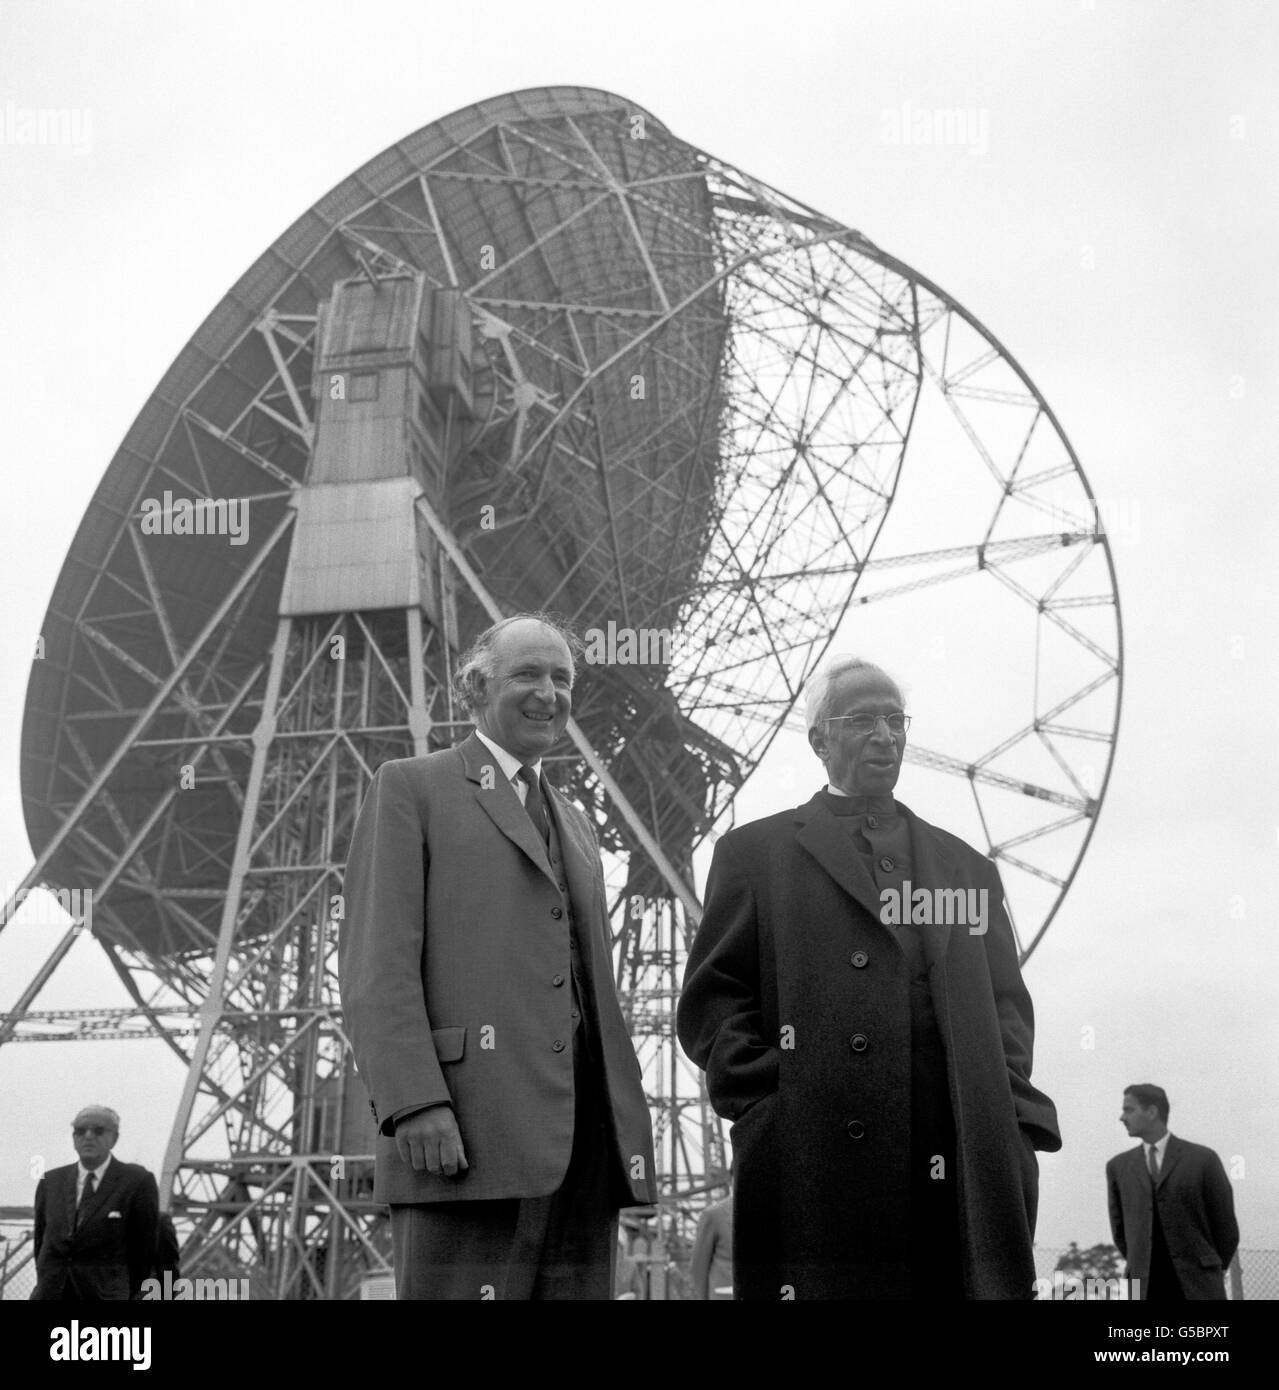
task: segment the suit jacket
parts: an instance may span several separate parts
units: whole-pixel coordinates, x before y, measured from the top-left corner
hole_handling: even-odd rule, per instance
[[[910,1219],[911,971],[896,930],[880,922],[880,895],[848,836],[820,793],[804,806],[734,829],[719,839],[709,875],[704,915],[690,954],[678,1015],[679,1038],[692,1060],[705,1068],[708,1093],[717,1112],[731,1120],[736,1165],[734,1251],[736,1297],[909,1298],[913,1271],[904,1235]],[[914,888],[987,889],[990,919],[984,935],[971,935],[966,926],[922,926],[928,989],[945,1049],[948,1088],[956,1131],[956,1170],[940,1179],[957,1184],[964,1287],[971,1298],[1029,1299],[1033,1288],[1032,1240],[1037,1200],[1037,1149],[1057,1150],[1061,1143],[1053,1104],[1031,1084],[1033,1019],[996,868],[973,848],[895,803],[910,825]]]
[[[1187,1300],[1225,1300],[1224,1272],[1235,1255],[1239,1239],[1232,1188],[1218,1155],[1210,1148],[1170,1135],[1153,1196],[1143,1143],[1112,1158],[1106,1166],[1110,1222],[1115,1244],[1127,1262],[1129,1279],[1140,1281],[1139,1294],[1144,1298],[1151,1265],[1153,1204],[1157,1201],[1167,1248]]]
[[[34,1210],[34,1246],[38,1280],[31,1299],[46,1301],[71,1296],[88,1301],[129,1299],[138,1296],[143,1280],[150,1276],[156,1254],[158,1222],[158,1192],[155,1178],[144,1167],[112,1158],[79,1222],[75,1223],[77,1168],[75,1163],[47,1171],[37,1186]]]
[[[593,994],[595,1018],[618,1167],[618,1187],[635,1205],[655,1201],[651,1127],[639,1067],[615,994],[605,891],[597,842],[588,817],[551,787],[546,798],[560,835],[565,879],[559,883],[532,822],[490,751],[473,735],[457,748],[383,764],[371,784],[353,835],[345,873],[346,918],[340,937],[340,983],[346,1029],[379,1126],[374,1200],[397,1203],[537,1197],[557,1191],[566,1174],[575,1126],[569,912],[577,924],[584,988]],[[453,1104],[470,1168],[453,1177],[419,1172],[400,1160],[393,1137],[396,1113],[440,1102]]]

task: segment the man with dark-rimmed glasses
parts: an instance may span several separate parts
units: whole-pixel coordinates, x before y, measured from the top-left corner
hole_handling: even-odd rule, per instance
[[[158,1229],[158,1192],[154,1176],[143,1167],[115,1159],[111,1152],[119,1138],[120,1116],[110,1107],[91,1105],[78,1112],[71,1126],[78,1162],[49,1170],[39,1181],[35,1197],[34,1244],[38,1280],[31,1299],[45,1301],[123,1301],[137,1296],[155,1261]]]
[[[1054,1106],[1030,1081],[1034,1021],[996,868],[986,857],[894,799],[910,722],[899,686],[879,668],[856,658],[834,661],[808,688],[808,742],[825,767],[827,783],[806,805],[731,830],[717,842],[707,884],[704,915],[690,953],[678,1015],[680,1042],[705,1075],[716,1112],[731,1120],[735,1166],[734,1285],[737,1297],[760,1299],[1029,1299],[1035,1276],[1032,1249],[1038,1190],[1037,1151],[1061,1148]]]

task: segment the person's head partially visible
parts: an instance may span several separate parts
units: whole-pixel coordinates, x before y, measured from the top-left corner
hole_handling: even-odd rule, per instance
[[[119,1136],[119,1116],[112,1108],[91,1104],[81,1109],[73,1119],[73,1143],[80,1162],[87,1169],[91,1171],[101,1166],[107,1159]]]
[[[909,722],[900,688],[882,669],[857,657],[835,658],[810,682],[807,691],[808,741],[826,769],[829,784],[848,795],[886,795],[892,792],[900,773]]]
[[[528,766],[534,764],[552,749],[564,732],[571,710],[571,694],[576,672],[572,646],[576,639],[567,627],[545,614],[522,614],[501,621],[483,632],[461,659],[454,682],[459,700],[472,716],[478,730]]]
[[[1127,1087],[1123,1094],[1120,1119],[1130,1136],[1148,1143],[1158,1142],[1166,1131],[1170,1106],[1166,1092],[1160,1087],[1147,1082]]]

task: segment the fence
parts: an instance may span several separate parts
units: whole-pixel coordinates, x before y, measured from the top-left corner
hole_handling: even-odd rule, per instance
[[[1269,1249],[1241,1248],[1233,1261],[1226,1280],[1226,1291],[1229,1299],[1250,1301],[1279,1299],[1279,1250]],[[1037,1247],[1034,1252],[1037,1278],[1051,1280],[1058,1262],[1066,1252],[1065,1248]]]

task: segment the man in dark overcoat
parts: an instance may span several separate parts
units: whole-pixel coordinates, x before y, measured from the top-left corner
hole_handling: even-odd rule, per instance
[[[986,857],[893,799],[909,724],[897,684],[871,664],[845,657],[816,679],[808,694],[809,741],[827,771],[828,785],[803,806],[736,828],[718,840],[707,884],[705,912],[690,954],[677,1016],[680,1042],[702,1068],[715,1111],[731,1121],[735,1159],[734,1282],[737,1298],[1029,1299],[1035,1276],[1032,1253],[1038,1186],[1037,1151],[1061,1147],[1054,1104],[1031,1084],[1033,1017],[996,868]]]
[[[1123,1094],[1121,1120],[1130,1136],[1143,1142],[1111,1159],[1106,1166],[1109,1214],[1115,1245],[1126,1261],[1131,1298],[1142,1301],[1169,1302],[1226,1300],[1225,1275],[1238,1248],[1239,1236],[1231,1184],[1219,1156],[1208,1147],[1173,1136],[1168,1128],[1169,1100],[1163,1088],[1147,1083],[1128,1087]]]

